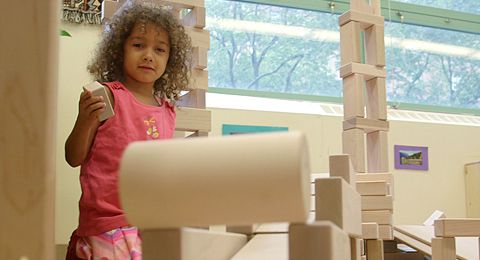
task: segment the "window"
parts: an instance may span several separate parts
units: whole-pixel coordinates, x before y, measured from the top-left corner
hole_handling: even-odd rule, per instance
[[[305,1],[299,1],[288,7],[283,7],[235,1],[206,0],[207,14],[207,27],[211,33],[211,47],[209,53],[209,85],[212,92],[240,92],[247,95],[280,96],[287,98],[322,100],[326,99],[341,102],[342,90],[341,80],[338,76],[340,61],[338,16],[348,8],[348,3],[339,1],[335,9],[328,9],[328,0],[318,0],[324,4],[316,10],[302,5]],[[391,1],[388,7],[383,6],[383,14],[386,20],[385,35],[387,71],[387,98],[389,102],[402,105],[409,104],[442,107],[449,109],[476,109],[472,113],[480,112],[480,37],[478,33],[462,32],[434,28],[426,21],[427,27],[412,24],[427,19],[410,10],[419,6]],[[480,32],[480,16],[469,14],[467,18],[474,19],[472,29]],[[430,4],[428,0],[403,0],[405,2]],[[477,10],[480,3],[470,3],[469,10]],[[429,19],[438,25],[438,17]],[[443,1],[454,5],[458,0]],[[450,26],[459,26],[456,19]],[[463,2],[477,2],[464,0]],[[402,13],[405,8],[405,17]]]

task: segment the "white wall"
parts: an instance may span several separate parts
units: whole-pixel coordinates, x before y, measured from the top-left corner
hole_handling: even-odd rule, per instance
[[[449,217],[466,217],[463,164],[480,160],[480,127],[473,127],[390,121],[389,144],[390,167],[395,176],[394,222],[398,224],[421,224],[435,209],[444,210]],[[78,201],[80,194],[78,178],[79,170],[71,168],[65,163],[63,145],[72,127],[77,114],[78,98],[82,86],[91,80],[86,71],[86,65],[98,39],[99,27],[64,24],[60,26],[73,34],[72,38],[62,37],[60,45],[60,71],[58,103],[58,134],[56,208],[56,244],[67,243],[70,232],[76,227],[78,215]],[[308,138],[313,172],[328,172],[328,155],[341,153],[341,117],[335,117],[298,114],[220,109],[212,109],[212,135],[221,135],[222,124],[236,124],[278,126],[287,126],[291,130],[297,130],[305,132]],[[429,146],[430,167],[428,171],[393,170],[393,144]]]

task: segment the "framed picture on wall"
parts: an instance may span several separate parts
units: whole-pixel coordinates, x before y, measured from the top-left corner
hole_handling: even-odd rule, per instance
[[[266,126],[243,125],[224,124],[223,123],[222,130],[222,135],[230,135],[241,134],[256,133],[273,132],[277,132],[288,131],[288,127]]]
[[[428,170],[428,147],[416,146],[394,145],[394,153],[395,169],[423,170]]]

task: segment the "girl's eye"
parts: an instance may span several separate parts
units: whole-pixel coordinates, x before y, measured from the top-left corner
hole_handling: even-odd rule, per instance
[[[156,51],[159,52],[165,52],[165,50],[161,48],[157,48]]]
[[[133,46],[137,48],[143,47],[142,46],[142,44],[138,43],[134,43]]]

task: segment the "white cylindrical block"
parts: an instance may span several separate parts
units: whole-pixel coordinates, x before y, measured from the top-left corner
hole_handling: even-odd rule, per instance
[[[303,222],[307,221],[310,205],[310,168],[307,144],[305,136],[297,132],[238,135],[217,137],[182,139],[154,142],[137,142],[130,145],[124,153],[120,167],[120,193],[121,203],[131,224],[143,228],[163,228],[187,226],[203,226],[219,224],[238,225],[267,222]]]

